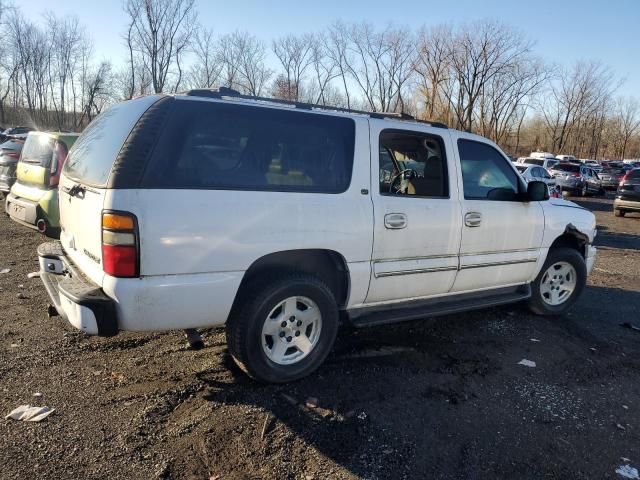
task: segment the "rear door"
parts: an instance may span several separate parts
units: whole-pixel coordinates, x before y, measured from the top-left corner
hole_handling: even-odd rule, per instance
[[[460,204],[457,200],[457,173],[454,160],[451,156],[449,131],[437,128],[421,127],[420,131],[389,128],[387,121],[371,121],[372,195],[374,206],[374,245],[372,259],[372,276],[366,303],[373,303],[387,301],[407,300],[447,293],[452,286],[457,272],[461,223]]]
[[[103,278],[102,257],[101,219],[107,183],[114,162],[124,142],[141,115],[161,97],[149,96],[114,105],[96,118],[86,129],[73,146],[64,165],[60,183],[60,210],[61,232],[60,239],[66,252],[84,273],[97,284],[101,286]]]
[[[518,193],[524,189],[524,185],[506,157],[495,147],[473,136],[461,134],[457,140],[457,151],[460,159],[462,191],[460,197],[463,221],[460,252],[460,268],[452,292],[459,292],[521,284],[529,281],[534,274],[541,247],[544,229],[544,216],[540,202],[524,202],[519,200]]]

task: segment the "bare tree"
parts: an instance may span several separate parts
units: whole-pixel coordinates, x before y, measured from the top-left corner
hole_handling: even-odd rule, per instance
[[[219,58],[223,66],[222,72],[223,86],[238,89],[244,93],[256,96],[261,96],[273,72],[266,65],[266,49],[263,43],[253,36],[246,32],[235,32],[224,36],[220,39]]]
[[[209,29],[199,29],[195,35],[193,52],[195,57],[195,61],[190,71],[189,83],[191,87],[198,88],[212,88],[220,83],[222,75],[223,65],[219,54],[216,47],[216,41],[213,35],[213,31]]]
[[[126,0],[125,11],[129,18],[129,27],[127,31],[127,40],[130,51],[130,60],[133,72],[133,57],[135,52],[144,59],[144,65],[148,67],[152,82],[154,92],[159,93],[165,91],[172,68],[178,68],[178,77],[176,84],[180,84],[181,76],[180,61],[191,41],[195,26],[194,5],[194,0]]]
[[[286,92],[279,88],[281,94],[286,93],[285,99],[295,101],[299,100],[300,92],[306,71],[310,68],[314,61],[314,52],[315,40],[314,36],[310,34],[299,36],[287,35],[274,40],[272,46],[273,52],[278,59],[282,67],[284,72],[280,78],[286,80],[285,88]]]
[[[616,122],[618,126],[619,135],[618,150],[620,159],[624,159],[627,153],[627,148],[632,137],[637,133],[640,126],[640,104],[636,98],[619,98],[617,107]]]

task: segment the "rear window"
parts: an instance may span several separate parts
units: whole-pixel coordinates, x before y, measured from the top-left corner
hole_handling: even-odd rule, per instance
[[[24,142],[20,141],[12,140],[10,140],[5,142],[0,145],[0,149],[5,150],[13,150],[13,151],[22,149]]]
[[[20,160],[22,162],[39,165],[43,167],[50,167],[53,155],[54,139],[48,135],[38,134],[29,134],[23,148]]]
[[[107,182],[113,163],[127,137],[142,114],[161,97],[157,96],[148,96],[114,105],[97,117],[83,132],[71,149],[63,170],[64,175],[76,181],[95,186],[104,186]]]
[[[544,165],[544,160],[538,159],[525,159],[523,163],[528,164],[534,164],[540,166]]]
[[[170,119],[154,151],[153,160],[147,167],[142,186],[149,188],[226,189],[336,193],[344,192],[350,184],[353,160],[355,127],[353,119],[294,111],[198,101],[181,100],[175,103]]]
[[[580,171],[580,167],[579,165],[567,164],[558,164],[553,167],[553,170],[556,170],[568,172],[578,172]]]

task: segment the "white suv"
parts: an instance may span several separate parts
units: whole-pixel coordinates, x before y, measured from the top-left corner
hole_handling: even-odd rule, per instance
[[[239,365],[252,377],[269,383],[298,379],[317,368],[331,350],[340,321],[362,326],[420,318],[525,300],[536,314],[563,314],[578,299],[595,258],[595,215],[568,201],[549,199],[544,182],[524,182],[514,166],[495,144],[481,137],[403,116],[349,111],[242,96],[231,90],[199,90],[172,96],[148,96],[115,105],[95,119],[72,148],[60,182],[61,241],[41,245],[38,250],[43,282],[58,313],[88,334],[113,335],[122,330],[144,331],[226,326],[229,350]]]

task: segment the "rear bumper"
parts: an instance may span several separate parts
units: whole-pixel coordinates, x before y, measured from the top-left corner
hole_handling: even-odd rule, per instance
[[[109,297],[96,285],[84,277],[65,254],[60,242],[48,242],[40,245],[37,250],[40,264],[40,276],[47,292],[52,302],[59,314],[76,328],[89,334],[105,336],[114,336],[118,331],[117,316],[114,300]]]
[[[616,198],[614,201],[614,210],[623,209],[629,211],[640,211],[640,195],[638,200],[633,200]]]

